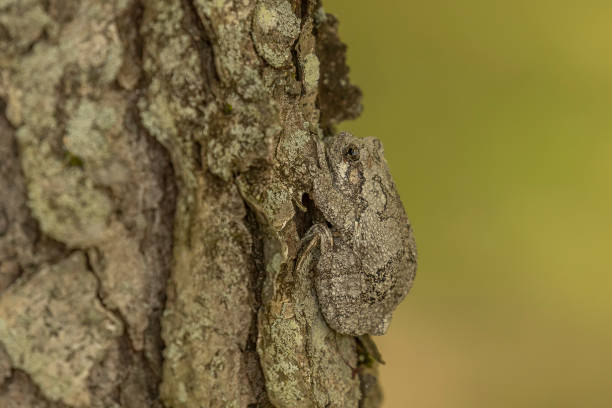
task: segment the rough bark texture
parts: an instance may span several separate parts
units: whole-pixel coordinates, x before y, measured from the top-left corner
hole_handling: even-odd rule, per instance
[[[330,330],[318,309],[309,259],[295,267],[304,233],[313,222],[307,194],[312,187],[309,170],[316,156],[314,140],[334,131],[334,124],[360,114],[360,91],[348,83],[344,45],[337,40],[336,23],[314,0],[63,0],[0,0],[0,389],[0,407],[374,407],[380,404],[375,364],[357,339]]]

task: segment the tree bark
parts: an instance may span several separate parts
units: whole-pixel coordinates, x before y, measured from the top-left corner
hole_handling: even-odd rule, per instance
[[[313,221],[307,197],[311,184],[308,168],[316,156],[314,140],[334,131],[334,124],[360,114],[360,91],[348,82],[344,45],[337,39],[336,20],[312,0],[0,0],[0,407],[375,407],[381,403],[375,366],[365,341],[333,332],[319,313],[308,260],[296,268],[302,237]]]

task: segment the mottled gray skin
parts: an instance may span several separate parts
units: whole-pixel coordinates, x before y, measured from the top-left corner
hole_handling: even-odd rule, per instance
[[[316,267],[315,287],[322,313],[329,326],[338,332],[349,335],[361,335],[365,334],[382,335],[387,331],[392,313],[410,290],[416,272],[416,247],[411,227],[383,154],[382,142],[374,138],[357,139],[348,133],[341,133],[318,144],[318,165],[313,178],[312,200],[325,219],[313,225],[306,235],[306,240],[320,244],[320,255]]]

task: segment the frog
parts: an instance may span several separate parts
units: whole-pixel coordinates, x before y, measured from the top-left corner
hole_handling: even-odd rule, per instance
[[[386,334],[393,312],[406,296],[412,287],[417,267],[417,251],[412,226],[407,216],[386,160],[382,143],[374,137],[358,138],[347,132],[342,132],[335,136],[316,140],[317,159],[312,167],[312,187],[308,197],[314,205],[313,223],[302,237],[303,251],[297,262],[307,253],[316,250],[314,270],[314,284],[321,312],[327,324],[338,333],[355,336]]]

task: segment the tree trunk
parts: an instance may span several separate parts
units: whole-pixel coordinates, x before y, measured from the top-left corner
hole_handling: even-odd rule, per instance
[[[0,0],[0,407],[376,407],[381,399],[376,380],[376,363],[371,363],[363,341],[331,331],[318,311],[310,267],[295,268],[302,237],[312,221],[306,193],[312,188],[307,169],[316,155],[314,140],[334,132],[334,124],[360,114],[360,91],[348,83],[344,46],[336,37],[336,21],[315,0]]]

